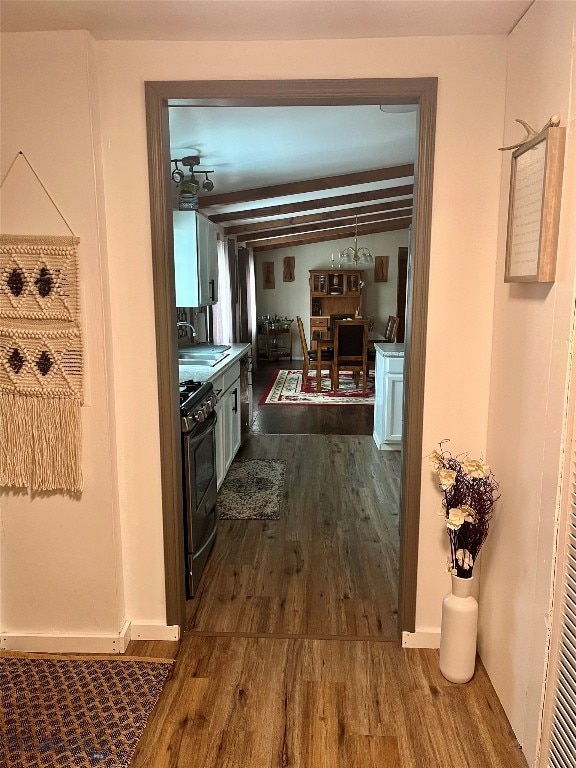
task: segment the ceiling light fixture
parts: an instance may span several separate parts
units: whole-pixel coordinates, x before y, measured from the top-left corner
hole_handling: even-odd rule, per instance
[[[352,264],[356,265],[361,264],[374,264],[374,259],[368,247],[362,246],[358,247],[357,237],[358,233],[358,222],[356,216],[355,223],[355,229],[354,246],[350,246],[340,251],[339,256],[339,264]]]

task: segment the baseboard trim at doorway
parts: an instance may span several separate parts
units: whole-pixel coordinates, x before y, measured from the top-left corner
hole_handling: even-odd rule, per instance
[[[178,640],[180,636],[180,627],[150,624],[137,624],[126,621],[118,634],[86,634],[54,633],[36,634],[4,632],[0,634],[0,650],[17,651],[35,653],[75,653],[98,654],[124,654],[131,640],[162,641]]]
[[[438,649],[440,646],[440,631],[428,632],[410,632],[402,631],[402,648],[427,648]]]

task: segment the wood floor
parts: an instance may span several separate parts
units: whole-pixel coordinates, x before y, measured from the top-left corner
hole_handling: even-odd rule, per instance
[[[196,597],[188,602],[189,628],[195,631],[318,636],[369,636],[397,638],[398,518],[400,475],[400,453],[377,451],[371,436],[253,435],[236,459],[282,459],[287,462],[281,515],[279,521],[221,521],[214,549]]]
[[[373,435],[373,405],[320,406],[298,405],[257,405],[269,388],[276,370],[281,369],[302,369],[302,361],[287,362],[283,360],[271,362],[258,361],[258,369],[253,372],[253,386],[254,418],[251,430],[257,434],[313,434],[336,435]]]
[[[437,652],[429,650],[403,650],[393,643],[367,641],[274,639],[231,637],[203,637],[188,635],[183,639],[173,678],[168,682],[140,743],[133,762],[134,768],[453,768],[522,768],[526,766],[483,668],[479,667],[473,681],[465,686],[451,685],[438,672]]]
[[[437,650],[401,649],[396,639],[397,502],[399,483],[399,453],[377,453],[370,436],[255,435],[238,458],[279,458],[288,461],[283,506],[280,521],[223,521],[215,548],[197,596],[189,604],[190,630],[185,633],[177,653],[178,643],[130,643],[129,654],[177,658],[175,668],[149,721],[132,762],[133,768],[478,768],[526,768],[526,763],[481,662],[472,681],[463,687],[449,683],[439,674]]]

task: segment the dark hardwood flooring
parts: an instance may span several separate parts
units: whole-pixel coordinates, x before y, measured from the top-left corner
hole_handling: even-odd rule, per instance
[[[302,361],[259,361],[257,370],[253,372],[253,386],[254,418],[251,431],[257,434],[309,434],[344,435],[373,435],[373,405],[328,405],[324,406],[310,405],[257,405],[271,384],[275,371],[279,369],[302,369]]]
[[[374,637],[392,639],[397,638],[398,516],[400,478],[400,453],[378,451],[370,436],[292,435],[252,435],[236,459],[284,459],[287,465],[280,521],[221,521],[214,549],[195,597],[187,603],[191,631],[329,637]]]

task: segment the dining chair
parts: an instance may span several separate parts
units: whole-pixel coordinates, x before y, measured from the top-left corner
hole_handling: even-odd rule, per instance
[[[307,343],[303,323],[301,317],[297,316],[297,324],[303,352],[303,374],[302,387],[306,384],[308,373],[310,367],[314,368],[316,372],[316,391],[321,393],[321,372],[323,368],[328,370],[332,382],[332,363],[334,355],[333,350],[322,349],[320,353],[316,350],[310,350]]]
[[[353,371],[356,387],[359,382],[359,375],[362,374],[362,392],[366,393],[368,337],[368,320],[341,320],[335,323],[334,340],[334,358],[332,368],[332,386],[335,391],[339,388],[339,376],[341,370]]]
[[[390,315],[389,314],[385,329],[383,343],[395,343],[397,338],[397,334],[399,322],[399,317]],[[376,358],[376,351],[373,347],[368,350],[368,370],[370,371],[375,370]]]

